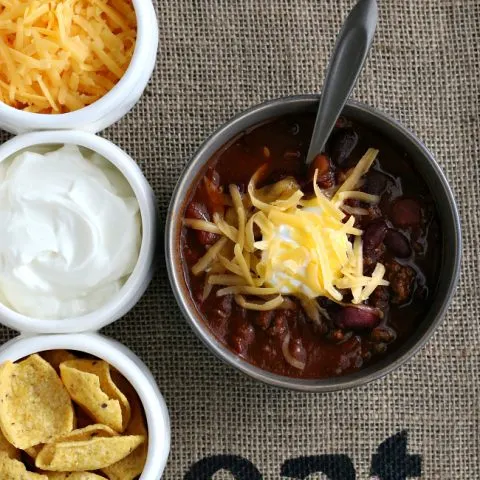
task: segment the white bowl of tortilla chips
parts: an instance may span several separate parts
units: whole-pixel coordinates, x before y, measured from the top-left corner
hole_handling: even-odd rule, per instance
[[[170,447],[170,425],[167,407],[151,373],[135,354],[119,342],[95,333],[30,336],[21,335],[0,347],[0,478],[21,478],[27,480],[99,480],[106,478],[112,480],[157,480],[161,478],[167,460]]]

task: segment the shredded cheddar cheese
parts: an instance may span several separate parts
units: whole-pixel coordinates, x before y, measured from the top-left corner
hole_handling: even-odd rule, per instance
[[[0,1],[0,100],[9,105],[22,110],[39,113],[63,113],[79,109],[96,101],[113,88],[128,68],[135,47],[136,37],[136,17],[131,0],[17,0],[10,5]]]
[[[314,195],[307,199],[293,178],[289,178],[257,190],[256,185],[263,172],[260,168],[252,178],[248,186],[248,196],[243,196],[235,185],[229,185],[230,200],[225,215],[214,214],[213,223],[200,220],[185,219],[185,226],[218,234],[222,236],[192,268],[193,275],[199,275],[207,271],[207,295],[213,285],[223,287],[217,290],[216,296],[234,295],[235,301],[244,308],[263,311],[278,308],[285,308],[286,296],[292,295],[298,297],[307,315],[315,321],[328,314],[319,306],[316,298],[323,296],[341,304],[344,296],[342,291],[350,290],[353,304],[359,304],[366,300],[379,285],[389,285],[384,278],[385,267],[378,262],[371,277],[364,275],[363,259],[362,230],[354,226],[355,220],[353,216],[347,218],[348,205],[343,205],[346,199],[356,199],[368,203],[378,203],[380,197],[355,190],[362,177],[368,170],[378,154],[377,150],[369,149],[346,180],[330,198],[317,184],[317,171],[313,179]]]

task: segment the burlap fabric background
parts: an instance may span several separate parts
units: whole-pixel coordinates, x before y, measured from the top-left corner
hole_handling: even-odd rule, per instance
[[[251,461],[266,479],[280,479],[283,462],[296,457],[326,454],[348,454],[358,479],[370,479],[372,456],[382,442],[400,432],[408,438],[408,453],[421,455],[421,478],[447,480],[480,479],[480,362],[479,233],[480,229],[479,122],[480,4],[478,0],[380,0],[380,20],[372,54],[353,96],[390,114],[415,131],[435,153],[453,187],[462,217],[464,238],[463,271],[459,289],[442,327],[418,356],[389,377],[359,389],[327,395],[308,395],[281,391],[257,384],[219,362],[200,344],[183,319],[172,296],[163,262],[146,296],[130,314],[104,331],[134,349],[152,370],[169,405],[172,423],[172,448],[165,479],[183,479],[193,463],[208,456],[222,454],[239,455]],[[156,71],[142,100],[126,118],[103,134],[126,150],[139,163],[157,194],[163,221],[174,184],[186,162],[209,133],[236,112],[266,99],[289,94],[319,91],[326,62],[341,21],[354,2],[347,0],[324,1],[314,0],[172,0],[159,3],[160,49]],[[390,474],[373,469],[382,479],[404,479],[412,465],[393,462]],[[14,333],[1,329],[2,341]],[[340,471],[335,478],[356,478]],[[219,472],[214,479],[235,477]],[[328,477],[317,474],[309,479]]]

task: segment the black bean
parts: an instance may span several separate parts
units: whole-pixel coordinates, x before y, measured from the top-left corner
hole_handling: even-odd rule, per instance
[[[376,171],[371,171],[366,178],[366,183],[364,187],[365,192],[375,195],[382,195],[386,189],[388,184],[388,177],[384,174],[380,172]]]
[[[351,154],[358,142],[358,134],[351,128],[345,128],[337,131],[333,134],[330,143],[331,158],[336,165],[341,166],[345,163]]]
[[[412,251],[410,246],[409,241],[406,236],[399,232],[393,229],[389,229],[385,236],[384,242],[386,247],[398,258],[406,258],[410,256]]]
[[[368,224],[363,235],[363,246],[364,252],[369,253],[376,249],[383,241],[387,232],[387,226],[384,220],[378,219]]]

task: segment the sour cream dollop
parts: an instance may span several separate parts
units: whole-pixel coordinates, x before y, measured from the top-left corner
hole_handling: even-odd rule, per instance
[[[276,247],[274,255],[283,258],[288,258],[291,252],[302,253],[304,255],[297,255],[294,260],[285,260],[281,262],[271,261],[269,248],[263,251],[262,260],[266,263],[270,263],[269,275],[266,279],[269,286],[277,288],[281,294],[290,295],[300,294],[309,298],[315,298],[316,295],[303,279],[307,277],[307,268],[311,260],[309,253],[306,249],[302,250],[302,246],[299,242],[295,240],[295,233],[293,228],[287,225],[279,225],[273,229],[268,239],[268,243],[275,243]]]
[[[22,314],[43,319],[58,319],[69,318],[89,313],[106,303],[123,285],[137,262],[141,240],[141,223],[138,203],[130,186],[121,172],[112,164],[98,154],[81,150],[75,145],[66,145],[61,148],[43,154],[28,150],[0,164],[0,301],[10,308]]]

